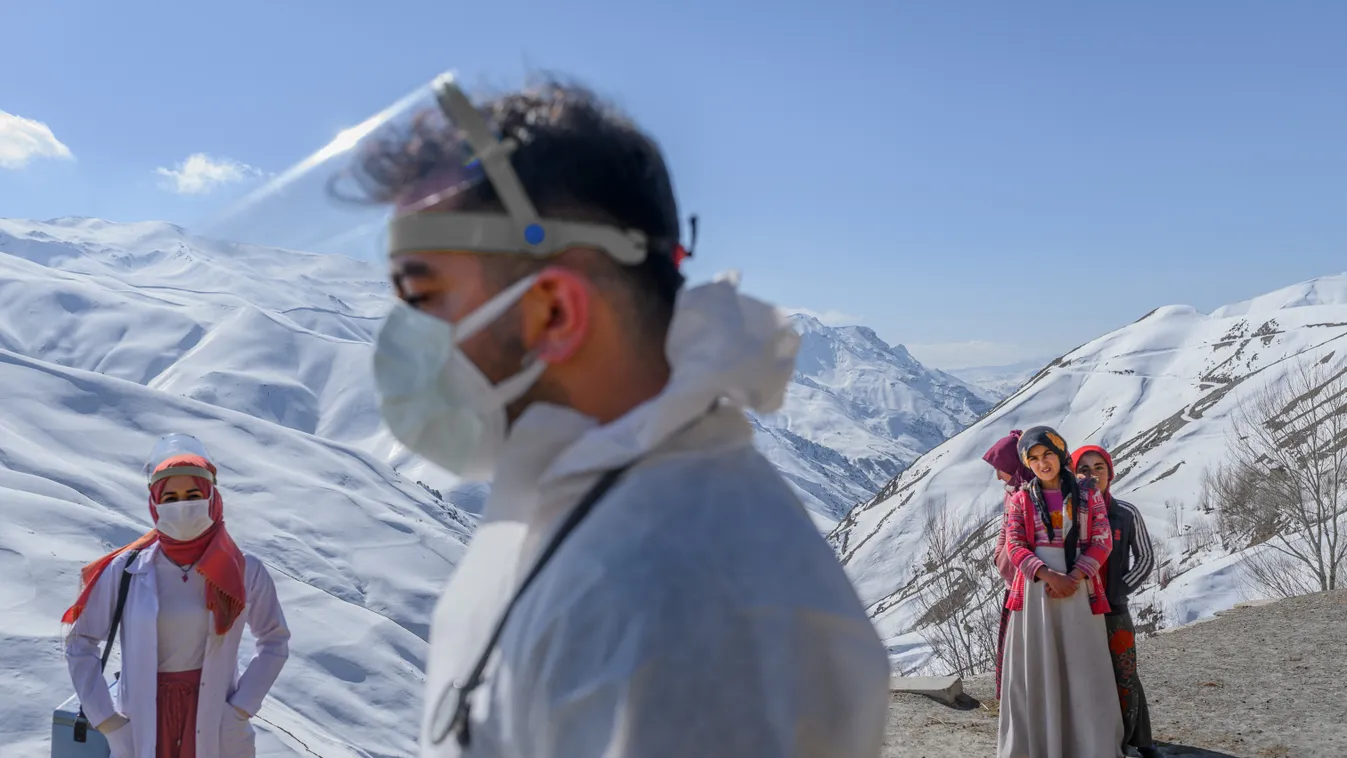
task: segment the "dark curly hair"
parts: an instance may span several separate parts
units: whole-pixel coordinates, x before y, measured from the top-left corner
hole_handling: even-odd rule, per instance
[[[599,286],[619,285],[640,331],[666,333],[676,297],[684,282],[672,255],[679,239],[679,214],[669,173],[658,145],[626,116],[585,87],[549,77],[539,83],[478,106],[502,138],[513,137],[519,145],[511,156],[511,164],[540,215],[559,219],[607,224],[643,232],[650,241],[649,254],[641,264],[626,267],[604,256],[581,267]],[[433,110],[416,116],[400,130],[382,133],[358,155],[350,173],[366,202],[397,204],[410,195],[424,195],[428,186],[443,188],[462,182],[462,187],[437,204],[419,210],[504,211],[490,182],[463,182],[463,168],[471,159],[471,150],[462,135]],[[503,287],[548,263],[525,255],[484,257],[484,267],[494,286]]]

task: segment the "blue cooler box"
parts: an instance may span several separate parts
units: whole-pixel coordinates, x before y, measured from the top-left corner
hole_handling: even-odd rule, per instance
[[[74,724],[79,712],[80,706],[77,696],[73,695],[53,712],[52,727],[51,758],[108,758],[110,754],[110,747],[104,736],[90,724],[87,730],[86,741],[82,743],[76,742],[74,736]],[[115,681],[110,685],[110,689],[117,687]],[[114,703],[117,696],[114,691]]]

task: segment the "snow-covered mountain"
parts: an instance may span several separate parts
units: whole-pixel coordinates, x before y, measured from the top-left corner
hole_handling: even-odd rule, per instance
[[[120,224],[94,219],[70,218],[44,223],[0,220],[0,347],[58,365],[93,371],[236,411],[361,449],[395,466],[404,475],[427,484],[470,511],[480,506],[481,491],[407,454],[380,424],[370,370],[370,345],[391,293],[383,269],[371,263],[340,257],[278,250],[204,240],[172,225],[155,222]]]
[[[1004,494],[980,455],[1009,430],[1041,424],[1055,425],[1071,445],[1102,444],[1115,453],[1118,477],[1116,493],[1140,507],[1173,579],[1162,591],[1153,584],[1139,600],[1182,623],[1234,605],[1250,589],[1236,569],[1242,554],[1225,555],[1218,542],[1209,538],[1217,515],[1199,510],[1202,472],[1224,460],[1233,411],[1244,397],[1286,378],[1289,371],[1309,361],[1335,371],[1347,364],[1347,278],[1347,274],[1312,280],[1205,314],[1184,306],[1163,307],[1054,361],[979,422],[922,457],[871,500],[853,510],[829,535],[880,629],[899,656],[911,664],[924,654],[914,627],[921,609],[914,596],[923,579],[927,511],[944,507],[960,529],[966,553],[991,551]]]
[[[272,569],[295,634],[291,660],[260,718],[266,744],[280,756],[308,748],[324,756],[412,754],[429,610],[472,530],[486,488],[459,482],[402,451],[379,422],[369,365],[371,340],[390,294],[381,267],[356,260],[203,240],[171,225],[68,218],[43,223],[0,220],[0,565],[10,579],[0,589],[0,664],[10,675],[8,692],[0,695],[0,755],[46,755],[50,711],[69,695],[57,620],[76,589],[81,564],[149,527],[140,460],[161,434],[183,430],[201,436],[220,461],[231,531]],[[801,492],[824,530],[850,506],[868,498],[907,463],[978,417],[989,405],[961,381],[928,369],[862,327],[830,328],[803,316],[795,322],[805,336],[799,371],[782,412],[758,420],[758,444]]]
[[[405,453],[380,425],[369,370],[369,345],[390,294],[383,269],[364,261],[208,241],[165,223],[115,224],[95,219],[63,219],[48,223],[0,221],[1,266],[0,347],[59,365],[93,371],[241,412],[368,451],[471,511],[479,507],[485,490],[465,484]],[[826,530],[852,505],[867,498],[915,458],[974,420],[992,404],[957,379],[925,368],[900,346],[891,348],[865,327],[827,327],[811,317],[797,314],[793,322],[805,336],[799,371],[782,412],[760,420],[758,443],[795,485]]]
[[[781,411],[758,419],[758,445],[801,493],[821,523],[842,517],[853,505],[866,500],[922,454],[972,423],[994,403],[955,377],[924,367],[901,345],[891,347],[865,326],[829,327],[808,314],[792,314],[792,323],[803,337],[796,370]]]

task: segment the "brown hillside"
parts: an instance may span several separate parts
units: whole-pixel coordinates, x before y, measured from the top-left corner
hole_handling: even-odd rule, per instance
[[[1139,669],[1148,695],[1156,735],[1165,745],[1166,755],[1200,758],[1342,758],[1347,755],[1347,589],[1232,610],[1210,619],[1139,641]],[[915,695],[893,695],[885,755],[896,758],[957,758],[995,755],[996,709],[990,675],[965,681],[965,692],[983,701],[984,706],[963,712]]]

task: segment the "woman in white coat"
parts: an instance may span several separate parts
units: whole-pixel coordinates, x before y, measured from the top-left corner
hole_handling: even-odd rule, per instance
[[[187,435],[171,435],[160,442],[147,468],[153,531],[83,568],[83,590],[62,621],[73,626],[67,638],[66,656],[74,687],[89,722],[105,735],[111,747],[111,758],[252,758],[255,754],[255,733],[250,723],[287,660],[289,633],[270,577],[262,562],[241,552],[226,531],[215,466],[198,440]],[[99,647],[108,637],[124,571],[131,575],[118,638],[123,655],[116,706],[101,671]],[[256,654],[240,677],[237,655],[245,622],[256,639]]]

